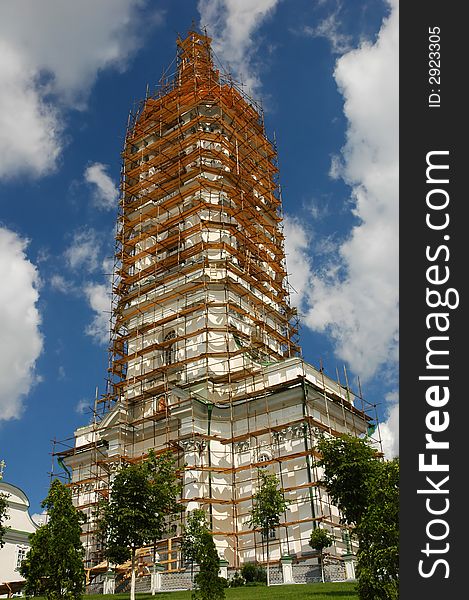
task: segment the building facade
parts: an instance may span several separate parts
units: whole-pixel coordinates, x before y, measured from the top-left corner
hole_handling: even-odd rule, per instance
[[[12,591],[18,591],[18,583],[24,581],[19,572],[19,568],[22,561],[25,557],[30,547],[29,539],[29,535],[37,530],[37,526],[32,520],[29,514],[29,501],[24,492],[15,486],[0,480],[0,494],[4,494],[7,498],[8,507],[7,512],[8,518],[4,523],[7,529],[3,541],[4,545],[0,550],[0,595],[9,595]]]
[[[288,555],[300,560],[310,560],[309,536],[314,527],[326,527],[335,537],[331,555],[338,559],[352,549],[338,513],[320,483],[315,446],[317,435],[366,434],[371,422],[364,400],[354,395],[351,390],[300,359],[296,310],[290,306],[275,147],[266,137],[261,109],[213,65],[209,37],[192,31],[184,40],[178,39],[177,71],[154,96],[147,97],[129,121],[124,148],[117,236],[109,370],[109,390],[100,400],[103,410],[90,425],[76,430],[73,447],[56,453],[70,474],[74,501],[89,517],[83,533],[87,569],[102,562],[102,553],[94,535],[93,509],[98,499],[107,495],[113,473],[124,464],[142,460],[150,449],[173,451],[183,476],[182,502],[188,511],[198,507],[205,508],[220,557],[237,569],[243,562],[266,561],[266,540],[249,526],[253,495],[258,487],[258,468],[267,468],[277,475],[290,505],[282,523],[269,542],[272,560]],[[169,572],[184,568],[178,547],[183,515],[174,535],[159,543],[160,561]]]

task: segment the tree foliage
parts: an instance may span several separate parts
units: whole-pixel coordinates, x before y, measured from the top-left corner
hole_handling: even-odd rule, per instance
[[[79,599],[83,595],[85,576],[83,562],[84,550],[80,540],[81,526],[86,520],[85,515],[73,506],[70,490],[58,480],[54,480],[50,487],[48,495],[41,506],[46,509],[49,521],[29,536],[31,548],[20,566],[20,572],[26,581],[24,591],[27,596],[43,595],[50,600],[67,599]]]
[[[399,508],[398,488],[399,484],[399,466],[398,459],[392,461],[380,463],[380,467],[374,477],[372,485],[373,490],[368,507],[356,529],[361,547],[358,558],[357,569],[359,581],[358,590],[361,598],[392,599],[398,598],[399,550],[399,532],[398,528]]]
[[[228,583],[228,587],[234,588],[237,587],[241,587],[245,585],[246,581],[239,571],[236,570],[231,578],[227,583]]]
[[[332,543],[333,539],[330,535],[327,530],[317,527],[312,531],[309,542],[309,545],[320,553],[322,553],[325,548],[329,547]]]
[[[369,502],[369,483],[373,478],[373,474],[379,467],[379,463],[376,459],[376,452],[364,440],[351,436],[345,435],[338,438],[320,439],[318,443],[318,449],[322,456],[322,460],[318,464],[324,467],[324,473],[323,480],[333,501],[343,514],[345,522],[349,524],[354,524],[359,522]]]
[[[225,596],[225,580],[219,576],[219,557],[212,535],[207,531],[202,531],[200,538],[200,542],[196,559],[200,566],[200,572],[195,576],[195,581],[197,588],[192,594],[192,599],[203,600],[224,600]]]
[[[267,576],[266,575],[266,570],[262,566],[255,563],[244,563],[241,568],[241,575],[247,583],[256,583],[254,582],[262,583],[266,583]]]
[[[311,547],[319,552],[320,558],[321,574],[322,580],[324,583],[324,573],[323,554],[323,550],[328,547],[332,544],[333,539],[330,535],[327,530],[317,527],[312,532],[310,537],[309,544]]]
[[[0,493],[0,548],[4,546],[3,538],[5,534],[6,530],[5,522],[9,517],[8,512],[8,506],[7,497],[4,493]]]
[[[219,576],[219,558],[213,538],[209,531],[204,509],[194,509],[188,517],[187,522],[182,535],[181,548],[184,558],[191,561],[192,566],[194,562],[199,564],[200,570],[196,576],[195,581],[197,588],[192,595],[192,599],[209,600],[223,600],[225,596],[224,588],[225,584],[224,580]]]
[[[203,548],[202,543],[202,534],[208,531],[208,526],[204,509],[194,509],[189,515],[185,526],[182,533],[181,549],[184,560],[191,562],[191,572],[193,572],[193,565],[201,560],[201,552]]]
[[[258,492],[254,495],[252,512],[250,521],[250,525],[254,527],[258,527],[266,538],[268,540],[270,532],[274,530],[280,523],[280,517],[288,507],[288,503],[284,496],[282,491],[278,489],[279,481],[275,474],[267,472],[263,469],[259,469],[260,486]]]
[[[284,496],[282,491],[278,489],[279,481],[275,474],[270,473],[263,469],[259,469],[260,487],[253,499],[253,507],[250,522],[250,526],[260,528],[263,535],[266,540],[267,558],[267,586],[270,582],[269,577],[269,542],[270,532],[275,530],[280,523],[280,515],[285,512],[288,507],[288,503]]]
[[[361,600],[395,600],[398,596],[399,485],[399,460],[383,461],[378,458],[375,450],[364,440],[350,436],[342,436],[341,438],[321,439],[318,443],[318,449],[322,456],[318,464],[324,468],[323,480],[333,501],[342,512],[344,522],[352,526],[359,543],[357,558],[358,591]]]
[[[181,489],[180,479],[177,475],[175,461],[171,452],[166,452],[157,457],[151,450],[147,459],[139,463],[123,467],[116,475],[111,486],[110,499],[100,504],[98,515],[98,525],[107,558],[114,563],[121,563],[130,558],[132,574],[131,597],[135,598],[135,560],[137,548],[155,542],[171,529],[174,516],[181,510],[178,501]]]
[[[151,451],[149,457],[140,463],[124,466],[116,475],[112,482],[109,500],[101,503],[98,516],[98,523],[105,549],[106,556],[114,563],[119,563],[131,558],[132,552],[145,545],[162,538],[171,526],[171,519],[179,510],[178,499],[181,488],[180,481],[176,473],[175,461],[170,451],[157,457]]]

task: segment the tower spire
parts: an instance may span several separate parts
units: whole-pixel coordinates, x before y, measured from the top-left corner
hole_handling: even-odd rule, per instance
[[[177,42],[178,50],[178,79],[180,86],[190,80],[211,81],[218,82],[218,72],[214,67],[212,56],[211,45],[212,39],[205,34],[200,33],[196,31],[193,22],[193,26],[185,39],[178,38]]]

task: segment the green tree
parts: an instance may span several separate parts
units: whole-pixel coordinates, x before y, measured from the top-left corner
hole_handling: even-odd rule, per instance
[[[194,509],[188,516],[186,525],[183,529],[181,545],[182,554],[185,560],[189,560],[191,563],[191,579],[193,579],[193,570],[194,562],[198,562],[201,555],[202,545],[202,534],[208,531],[208,526],[204,509]]]
[[[332,500],[341,511],[345,522],[352,524],[359,522],[369,502],[369,484],[379,464],[376,455],[376,451],[363,440],[349,435],[345,435],[337,438],[320,438],[317,447],[323,458],[317,463],[324,468],[323,481]]]
[[[398,596],[398,554],[399,523],[398,519],[399,505],[399,463],[397,458],[392,461],[381,461],[376,452],[367,441],[351,436],[345,435],[339,438],[321,439],[318,443],[318,449],[322,456],[318,464],[324,468],[323,480],[331,498],[342,512],[344,522],[353,527],[352,531],[358,540],[357,565],[358,591],[361,600],[395,600]]]
[[[6,530],[5,522],[9,517],[8,512],[8,506],[7,497],[4,493],[0,493],[0,548],[4,546],[3,538],[5,534]]]
[[[241,568],[241,575],[244,580],[248,583],[252,583],[257,582],[262,583],[266,583],[266,570],[262,566],[255,563],[244,563]]]
[[[84,589],[85,574],[83,563],[84,549],[80,541],[81,526],[86,520],[85,515],[73,506],[70,490],[58,480],[54,480],[51,484],[48,495],[41,505],[47,510],[48,522],[40,527],[37,531],[29,536],[31,547],[21,565],[20,572],[26,581],[24,590],[27,596],[43,595],[50,600],[67,599],[81,599]]]
[[[219,557],[212,535],[207,531],[203,531],[201,535],[196,559],[200,566],[200,571],[195,577],[195,582],[198,588],[192,592],[192,599],[209,600],[224,600],[225,596],[225,581],[219,575]]]
[[[280,515],[285,512],[288,507],[288,503],[284,497],[283,492],[278,489],[279,483],[278,479],[275,474],[267,472],[263,469],[258,470],[260,485],[258,492],[254,495],[253,502],[253,507],[250,522],[250,527],[259,528],[266,542],[267,558],[267,585],[270,585],[269,562],[269,543],[270,533],[276,529],[280,523]]]
[[[98,525],[105,548],[105,553],[110,562],[119,563],[131,558],[131,600],[135,600],[135,578],[136,552],[139,547],[155,542],[171,530],[173,520],[180,507],[178,500],[181,489],[180,479],[177,475],[175,461],[171,452],[166,452],[157,457],[151,450],[147,459],[138,464],[125,466],[117,473],[112,483],[109,500],[100,504],[98,515]]]
[[[309,544],[311,547],[319,552],[320,563],[321,569],[321,579],[324,584],[324,571],[323,554],[323,550],[328,547],[332,544],[333,539],[326,530],[318,527],[312,530],[312,532],[310,537]]]
[[[397,458],[391,461],[379,463],[379,468],[374,475],[370,501],[368,507],[356,529],[360,545],[360,550],[357,565],[359,596],[364,599],[398,599],[399,555],[399,496],[398,492],[399,480],[399,463]]]

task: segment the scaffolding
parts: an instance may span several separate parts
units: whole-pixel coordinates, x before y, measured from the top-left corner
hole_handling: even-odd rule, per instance
[[[53,453],[70,472],[69,483],[75,504],[89,516],[83,531],[85,566],[89,572],[103,564],[103,554],[96,537],[94,512],[99,499],[107,497],[113,473],[124,464],[143,460],[152,448],[157,454],[169,449],[174,453],[183,484],[181,501],[188,510],[204,507],[219,552],[235,568],[244,562],[265,560],[265,539],[248,525],[259,468],[269,468],[277,474],[291,506],[270,544],[273,560],[285,554],[307,557],[310,531],[317,526],[326,527],[334,536],[337,558],[349,548],[339,514],[321,484],[315,447],[318,435],[365,434],[377,420],[370,404],[342,384],[302,360],[298,337],[298,314],[290,305],[283,236],[276,149],[266,136],[262,110],[228,77],[215,67],[208,37],[192,30],[185,39],[178,39],[177,71],[173,77],[164,79],[157,93],[146,98],[129,117],[122,157],[121,191],[116,238],[108,386],[95,408],[92,424],[78,429],[67,447],[54,442]],[[160,561],[169,572],[183,568],[179,547],[183,512],[176,534],[158,542]]]

